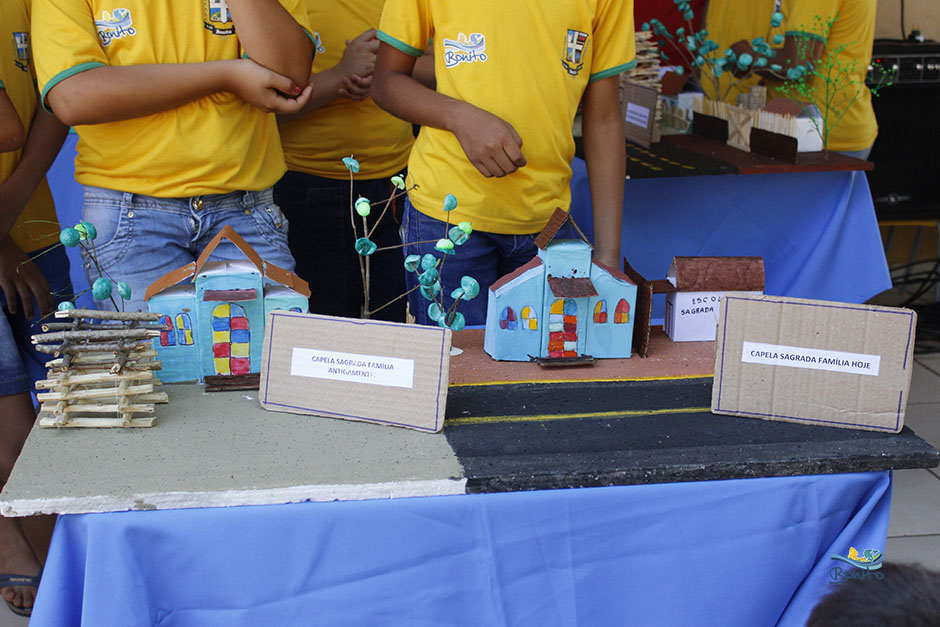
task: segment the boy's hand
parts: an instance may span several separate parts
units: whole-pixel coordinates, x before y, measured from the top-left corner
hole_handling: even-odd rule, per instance
[[[367,77],[362,77],[355,74],[343,76],[342,81],[342,86],[338,91],[338,95],[354,100],[363,100],[370,96],[373,78],[371,75]]]
[[[249,59],[240,59],[235,61],[228,82],[228,90],[247,102],[266,112],[272,112],[280,114],[297,114],[307,102],[312,92],[312,84],[308,84],[303,88],[294,84],[292,80],[268,69]]]
[[[509,174],[526,165],[527,161],[521,151],[522,139],[508,122],[484,110],[467,103],[460,103],[454,126],[454,133],[471,163],[486,177],[501,177]]]
[[[49,284],[38,268],[18,246],[7,236],[0,243],[0,286],[6,299],[6,308],[12,315],[18,311],[17,298],[22,302],[24,315],[28,319],[34,319],[33,297],[38,305],[40,316],[52,310],[55,304]]]
[[[376,29],[369,29],[352,40],[346,40],[346,46],[341,60],[338,65],[344,76],[355,74],[361,77],[371,76],[375,67],[376,54],[380,43],[376,36]]]

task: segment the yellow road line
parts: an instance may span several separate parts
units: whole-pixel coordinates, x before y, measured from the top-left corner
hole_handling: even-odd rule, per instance
[[[563,414],[528,415],[510,416],[488,416],[446,419],[445,424],[449,426],[495,423],[534,422],[540,422],[581,418],[628,418],[669,414],[677,414],[707,412],[711,411],[711,407],[682,407],[678,408],[669,408],[645,410],[593,412],[586,412]]]
[[[472,387],[502,385],[531,384],[566,383],[598,383],[621,382],[654,381],[662,381],[713,378],[713,374],[696,374],[690,375],[652,377],[624,378],[594,379],[543,379],[480,382],[460,383],[452,383],[448,386],[452,388],[461,387]]]

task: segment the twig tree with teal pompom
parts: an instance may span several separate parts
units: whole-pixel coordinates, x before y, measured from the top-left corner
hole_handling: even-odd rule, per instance
[[[673,0],[682,14],[686,25],[677,28],[674,33],[669,31],[661,21],[653,19],[640,25],[643,31],[651,31],[660,41],[661,57],[664,62],[672,62],[671,53],[676,55],[675,72],[680,75],[684,73],[683,63],[694,69],[696,81],[708,80],[716,100],[724,101],[735,87],[753,71],[768,68],[780,70],[781,66],[772,62],[777,53],[763,37],[757,37],[751,41],[752,52],[745,52],[739,55],[731,47],[724,50],[714,41],[708,38],[708,32],[704,29],[697,30],[693,25],[694,13],[688,0]],[[783,20],[783,14],[774,11],[771,20],[771,27],[778,28]],[[733,77],[726,88],[722,89],[721,78],[725,73]],[[772,42],[776,45],[782,44],[782,35],[778,35]]]
[[[456,254],[456,248],[465,243],[472,233],[471,222],[463,222],[453,226],[446,220],[441,239],[407,243],[379,248],[370,238],[395,199],[405,195],[417,185],[406,189],[404,178],[398,174],[390,179],[396,190],[389,198],[383,201],[373,202],[363,197],[353,198],[354,175],[361,169],[358,161],[351,156],[342,160],[350,174],[350,214],[353,230],[357,237],[354,246],[359,255],[363,292],[362,317],[366,319],[417,289],[428,302],[428,316],[442,327],[459,330],[465,326],[464,316],[457,310],[460,301],[475,298],[480,292],[479,284],[472,276],[461,277],[461,285],[451,292],[453,303],[449,308],[444,306],[443,297],[444,286],[440,282],[441,271],[448,255]],[[404,267],[407,272],[415,272],[419,281],[415,287],[372,310],[370,306],[371,256],[377,252],[432,242],[441,256],[428,253],[422,256],[410,255],[405,258]],[[367,220],[373,206],[385,203],[382,212],[369,230]],[[443,202],[443,209],[447,214],[458,206],[457,198],[448,193]],[[362,224],[361,237],[357,226],[356,215],[360,216]]]

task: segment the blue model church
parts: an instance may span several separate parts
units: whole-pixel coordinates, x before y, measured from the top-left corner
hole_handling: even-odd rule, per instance
[[[204,381],[207,376],[238,376],[260,372],[264,326],[271,310],[308,311],[309,286],[293,273],[262,260],[250,245],[229,226],[225,226],[208,245],[196,261],[166,274],[148,287],[146,297],[150,311],[162,314],[160,336],[153,341],[163,367],[156,373],[163,382]],[[225,238],[245,255],[245,260],[209,262],[210,255]]]
[[[627,358],[631,357],[634,320],[631,314],[636,308],[637,284],[621,272],[592,261],[592,246],[565,210],[558,209],[537,238],[538,254],[531,261],[497,281],[489,288],[484,350],[496,360],[527,361],[534,358],[563,359],[584,357],[607,358]],[[568,222],[578,239],[556,238],[559,230]]]

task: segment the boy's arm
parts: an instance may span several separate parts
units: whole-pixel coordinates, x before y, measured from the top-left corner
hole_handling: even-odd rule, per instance
[[[0,88],[0,152],[5,152],[18,150],[23,147],[26,139],[24,129],[21,121],[12,103],[6,93],[6,89]]]
[[[240,43],[250,58],[261,65],[291,79],[296,86],[304,87],[309,82],[310,66],[313,53],[312,42],[303,29],[278,0],[226,0],[232,17]],[[292,93],[293,89],[285,89],[283,93]]]
[[[19,246],[9,236],[9,231],[56,157],[69,130],[48,112],[38,109],[36,113],[20,159],[12,173],[0,186],[0,287],[6,298],[8,311],[15,314],[18,310],[17,299],[21,302],[25,316],[31,320],[34,314],[32,304],[34,298],[42,314],[51,310],[55,304],[48,282]]]
[[[311,90],[309,85],[301,92],[290,79],[261,66],[250,59],[233,59],[198,63],[116,66],[99,66],[72,75],[51,87],[44,97],[60,121],[70,126],[118,121],[149,115],[169,110],[218,92],[231,92],[262,110],[289,113],[299,110],[306,102]],[[297,98],[287,98],[281,93],[294,93]]]
[[[368,29],[352,40],[347,42],[341,60],[337,65],[315,73],[310,77],[315,87],[307,103],[296,115],[278,115],[281,120],[292,119],[319,109],[341,96],[357,100],[361,100],[369,96],[378,42],[375,29]],[[355,77],[355,80],[348,82],[349,77]]]
[[[583,95],[582,126],[585,159],[593,206],[595,245],[593,256],[596,261],[617,269],[621,268],[620,254],[625,172],[625,148],[622,122],[620,118],[619,85],[619,74],[610,77],[590,82]]]
[[[382,42],[378,51],[372,89],[372,97],[378,105],[395,116],[413,123],[450,131],[455,135],[469,160],[486,177],[506,175],[527,164],[521,149],[522,140],[511,125],[497,116],[470,104],[439,93],[424,86],[412,76],[416,58]]]
[[[53,116],[40,108],[36,113],[19,161],[10,175],[0,186],[0,240],[7,236],[10,229],[44,177],[58,154],[68,132],[68,127],[64,125]]]

